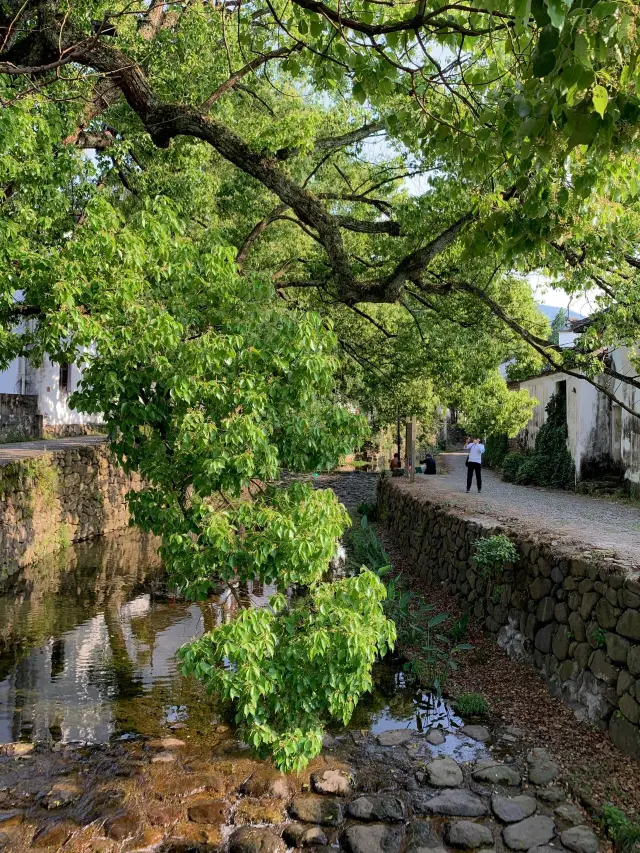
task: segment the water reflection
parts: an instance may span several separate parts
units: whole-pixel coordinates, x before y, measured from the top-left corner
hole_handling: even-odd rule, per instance
[[[240,607],[263,605],[275,589],[249,585],[194,605],[167,595],[155,540],[133,531],[121,536],[108,537],[71,548],[61,555],[30,567],[5,586],[0,597],[0,742],[26,741],[105,742],[115,733],[131,730],[152,734],[161,730],[164,725],[188,719],[195,725],[209,721],[214,707],[193,680],[180,678],[174,653],[180,646],[220,623],[234,618]]]

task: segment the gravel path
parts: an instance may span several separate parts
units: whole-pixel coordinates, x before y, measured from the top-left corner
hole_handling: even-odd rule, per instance
[[[60,439],[42,440],[14,443],[0,444],[0,465],[5,465],[21,459],[36,458],[48,452],[104,443],[106,440],[106,436],[95,435],[91,436],[82,436]]]
[[[435,476],[417,475],[414,488],[418,494],[475,515],[489,516],[503,522],[516,523],[533,531],[558,539],[569,540],[580,543],[584,547],[612,551],[640,566],[640,506],[633,506],[606,499],[584,496],[566,492],[505,483],[493,471],[483,470],[483,487],[481,495],[475,491],[475,479],[472,492],[466,493],[465,453],[448,453],[439,457],[449,469],[449,473]]]

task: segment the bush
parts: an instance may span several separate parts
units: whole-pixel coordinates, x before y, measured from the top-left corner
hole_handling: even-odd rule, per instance
[[[489,712],[489,707],[487,701],[481,694],[469,692],[460,694],[453,703],[454,710],[463,717],[487,716]]]
[[[507,434],[502,434],[494,436],[488,436],[485,446],[485,452],[483,455],[483,465],[490,469],[500,469],[506,456],[509,452],[509,440]]]
[[[575,467],[567,446],[568,431],[566,417],[566,400],[564,394],[556,393],[550,399],[546,408],[547,419],[538,432],[534,452],[525,456],[517,453],[508,453],[503,462],[503,479],[508,482],[514,482],[524,485],[534,485],[553,488],[570,489],[575,487]]]
[[[605,804],[602,808],[603,819],[602,822],[605,830],[608,836],[614,843],[615,849],[624,853],[631,853],[640,843],[640,823],[631,821],[624,811],[610,804]]]
[[[517,550],[515,546],[507,536],[501,534],[479,540],[475,546],[475,560],[482,577],[489,577],[502,569],[506,563],[515,561],[517,557]]]
[[[510,452],[504,457],[502,465],[502,472],[503,480],[507,482],[515,482],[520,468],[526,457],[522,454],[518,452]]]

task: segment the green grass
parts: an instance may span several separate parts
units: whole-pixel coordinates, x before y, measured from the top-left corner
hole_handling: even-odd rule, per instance
[[[489,707],[485,697],[478,693],[468,692],[459,695],[456,699],[453,704],[455,711],[463,717],[487,716],[489,712]]]
[[[640,845],[640,822],[633,821],[628,817],[624,811],[612,805],[606,804],[602,808],[602,824],[608,836],[614,843],[614,848],[622,853],[633,853]]]

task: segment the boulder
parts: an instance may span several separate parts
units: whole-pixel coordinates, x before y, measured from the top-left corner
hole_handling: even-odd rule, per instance
[[[640,640],[640,611],[629,608],[622,615],[617,622],[616,631],[623,636],[633,640]]]
[[[426,741],[432,745],[437,746],[441,745],[445,742],[446,738],[443,732],[439,729],[431,729],[426,736]]]
[[[338,768],[314,772],[311,777],[312,786],[316,792],[324,794],[333,794],[343,796],[349,793],[351,786],[351,776],[346,772]]]
[[[614,714],[611,719],[609,726],[609,734],[612,741],[624,754],[636,759],[640,761],[640,728],[634,725],[623,716],[618,714]]]
[[[571,826],[575,826],[583,823],[584,817],[582,810],[576,805],[572,803],[566,803],[557,807],[554,811],[555,817],[560,821],[567,823]]]
[[[226,822],[229,811],[229,805],[226,800],[213,798],[194,799],[190,804],[187,811],[189,820],[195,823],[210,824],[221,824]]]
[[[397,729],[380,733],[377,738],[380,745],[386,747],[391,747],[405,744],[412,740],[413,732],[407,729]]]
[[[465,725],[458,731],[462,734],[478,742],[484,742],[488,740],[490,736],[490,732],[485,726],[479,725]]]
[[[337,799],[321,795],[306,794],[297,796],[292,800],[291,811],[292,815],[298,820],[309,823],[332,826],[339,826],[343,820],[342,803]]]
[[[229,842],[229,853],[285,853],[287,848],[285,842],[272,830],[262,828],[250,827],[242,827],[231,834]]]

